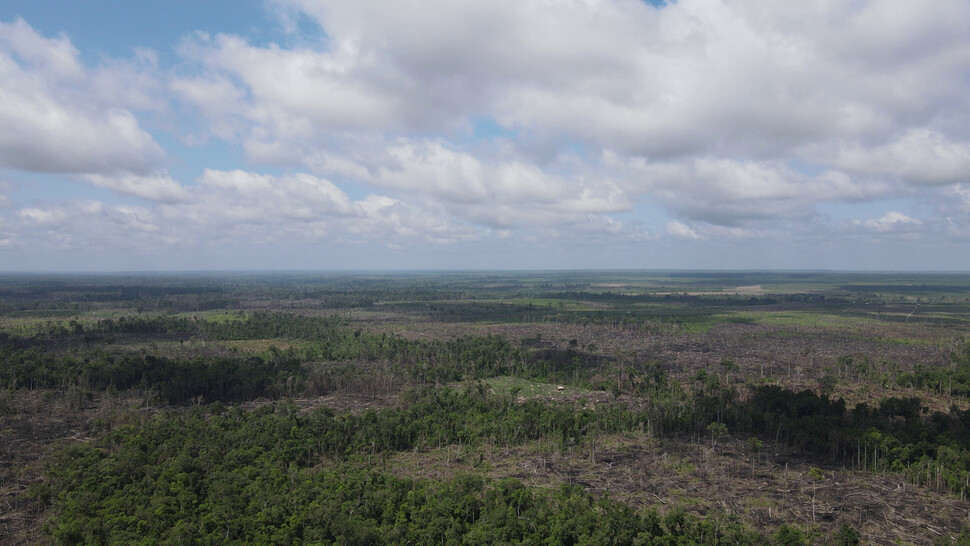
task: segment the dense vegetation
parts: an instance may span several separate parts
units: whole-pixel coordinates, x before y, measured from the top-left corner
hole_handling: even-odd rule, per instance
[[[461,409],[427,401],[434,409],[420,408],[421,423],[409,425],[399,414],[338,419],[326,410],[302,417],[290,406],[266,407],[250,412],[216,407],[169,413],[106,434],[98,445],[76,444],[59,453],[52,466],[49,488],[37,494],[58,498],[59,515],[48,524],[52,536],[65,544],[93,541],[136,541],[147,535],[174,542],[190,541],[259,543],[334,542],[357,544],[380,542],[446,543],[465,542],[479,544],[534,542],[557,544],[612,544],[649,543],[662,539],[665,544],[760,543],[760,538],[733,520],[701,520],[677,510],[662,517],[654,511],[639,513],[607,499],[596,500],[575,486],[553,491],[533,491],[512,478],[493,483],[476,476],[460,476],[440,484],[402,479],[348,461],[316,464],[325,453],[367,453],[383,433],[396,437],[382,446],[393,449],[424,441],[451,425],[432,418]],[[462,397],[452,397],[451,403],[461,406]]]

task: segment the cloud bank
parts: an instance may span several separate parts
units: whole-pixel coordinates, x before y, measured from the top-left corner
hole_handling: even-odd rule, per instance
[[[220,245],[253,255],[233,263],[259,268],[269,255],[287,265],[333,266],[329,261],[288,261],[277,249],[306,254],[319,247],[372,267],[384,252],[406,252],[405,266],[461,267],[479,252],[495,267],[534,266],[540,254],[554,267],[894,267],[896,254],[888,251],[863,264],[858,249],[884,243],[958,249],[968,241],[970,216],[970,37],[960,24],[970,19],[970,4],[961,1],[850,3],[687,0],[656,6],[637,0],[583,0],[464,2],[273,0],[259,25],[280,31],[272,42],[206,29],[174,38],[164,56],[132,43],[132,57],[85,63],[68,35],[45,35],[23,20],[0,22],[0,161],[7,173],[40,173],[111,194],[78,199],[22,198],[21,183],[0,184],[0,251],[78,248],[146,248],[177,255]],[[950,257],[929,268],[970,268],[970,260]],[[231,160],[205,161],[209,150],[231,150]],[[598,249],[586,263],[569,248]]]

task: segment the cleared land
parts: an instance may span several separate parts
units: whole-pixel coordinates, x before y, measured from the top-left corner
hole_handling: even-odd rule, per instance
[[[104,468],[65,462],[64,451],[88,446],[109,461],[153,428],[202,410],[210,421],[229,406],[257,420],[264,408],[285,413],[284,402],[309,422],[292,427],[326,427],[311,418],[327,407],[337,421],[361,419],[357,430],[379,427],[373,438],[360,431],[282,455],[279,464],[310,479],[328,471],[375,473],[437,487],[471,475],[487,480],[480,503],[507,478],[553,497],[563,484],[639,511],[652,510],[674,519],[680,509],[716,527],[735,521],[770,543],[790,531],[812,542],[835,541],[849,527],[870,543],[929,543],[961,537],[970,511],[970,275],[789,272],[581,272],[316,275],[130,276],[0,276],[0,534],[6,542],[118,540],[130,529],[172,529],[181,521],[187,537],[205,537],[208,490],[232,485],[201,472],[192,495],[163,510],[153,481],[174,488],[167,457],[149,457],[133,470],[147,489],[87,491],[62,477],[69,473],[128,483]],[[240,455],[239,474],[257,476],[260,462]],[[205,447],[183,455],[187,475],[204,456]],[[228,527],[220,531],[241,540],[256,540],[250,531]],[[450,524],[472,534],[481,519]],[[243,510],[251,520],[272,527],[272,518]],[[99,520],[75,504],[82,498],[101,514]],[[145,510],[124,511],[118,499]]]

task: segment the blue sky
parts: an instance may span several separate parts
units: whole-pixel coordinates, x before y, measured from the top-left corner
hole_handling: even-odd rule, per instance
[[[970,54],[970,5],[963,1],[834,3],[695,0],[653,4],[637,0],[456,2],[452,0],[72,2],[6,0],[0,3],[0,271],[355,269],[714,268],[970,270]]]

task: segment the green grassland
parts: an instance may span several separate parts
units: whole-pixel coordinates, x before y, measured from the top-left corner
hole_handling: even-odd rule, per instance
[[[571,386],[567,386],[544,382],[540,382],[509,376],[499,376],[483,381],[495,394],[508,394],[515,393],[517,397],[530,398],[544,398],[566,400],[590,394],[588,389]]]

